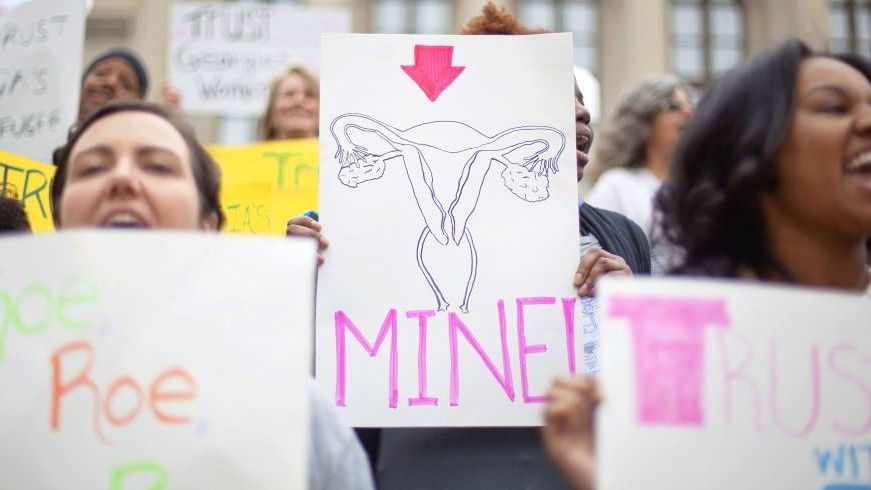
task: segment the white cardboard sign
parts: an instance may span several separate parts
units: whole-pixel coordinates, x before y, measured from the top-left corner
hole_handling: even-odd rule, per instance
[[[325,35],[322,74],[320,198],[321,223],[331,243],[319,274],[317,316],[317,378],[324,390],[330,393],[345,420],[355,426],[518,426],[539,424],[544,392],[555,374],[583,368],[580,307],[570,281],[578,262],[578,228],[570,34],[533,36]]]
[[[165,233],[67,232],[52,235],[3,239],[0,275],[0,445],[4,478],[19,488],[301,488],[306,485],[310,340],[309,327],[312,316],[313,244],[307,241]]]
[[[13,8],[23,3],[28,0],[0,0],[0,16],[4,15]]]
[[[85,14],[85,0],[31,0],[14,7],[0,18],[0,109],[0,149],[43,162],[50,162],[53,150],[65,142],[69,128],[77,118],[81,80]]]
[[[266,109],[268,85],[274,76],[291,65],[300,64],[316,71],[320,65],[320,37],[323,32],[348,32],[352,24],[349,12],[339,9],[320,9],[242,2],[231,3],[215,2],[175,2],[171,14],[169,77],[172,83],[181,93],[183,110],[194,113],[212,113],[242,116],[260,116]]]
[[[724,490],[737,488],[868,489],[871,472],[871,297],[734,282],[635,279],[605,281],[599,285],[602,329],[602,370],[600,376],[605,398],[598,417],[599,489],[606,490],[631,488]]]

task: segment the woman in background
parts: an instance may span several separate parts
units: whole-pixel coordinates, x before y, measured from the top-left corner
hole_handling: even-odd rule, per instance
[[[62,152],[51,188],[53,214],[57,228],[122,228],[195,230],[217,232],[225,220],[218,198],[221,184],[218,167],[197,140],[192,129],[175,115],[155,105],[128,99],[104,105],[87,117],[70,136]],[[340,423],[336,411],[311,381],[308,388],[310,400],[308,480],[310,489],[371,489],[372,483],[366,458],[352,431]]]
[[[668,178],[671,159],[678,140],[692,112],[689,88],[675,76],[657,76],[648,79],[632,89],[621,101],[614,116],[599,138],[595,163],[605,169],[586,199],[591,205],[625,215],[641,227],[648,237],[652,238],[653,198],[663,182]]]
[[[264,140],[281,140],[307,138],[314,138],[318,136],[319,120],[319,82],[316,76],[306,68],[297,65],[289,68],[272,81],[269,90],[267,109],[259,122],[260,137]]]
[[[868,268],[871,242],[871,63],[859,57],[815,54],[803,42],[791,41],[740,66],[715,81],[699,105],[677,149],[670,178],[656,199],[666,238],[684,251],[682,260],[673,272],[682,275],[721,277],[822,288],[867,295],[871,300],[871,272]],[[547,451],[576,489],[595,489],[595,458],[593,413],[600,396],[594,377],[558,378],[548,395],[543,438]]]

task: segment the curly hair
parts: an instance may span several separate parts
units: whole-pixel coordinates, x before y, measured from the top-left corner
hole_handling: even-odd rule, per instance
[[[135,100],[115,100],[96,110],[70,132],[66,144],[60,148],[56,163],[57,169],[50,188],[53,218],[56,226],[60,226],[60,204],[65,188],[70,155],[76,143],[89,127],[99,120],[112,115],[124,112],[143,112],[157,116],[166,121],[180,134],[190,153],[191,166],[201,205],[201,216],[214,215],[217,219],[217,229],[221,229],[225,221],[225,215],[221,207],[219,198],[221,183],[220,169],[206,150],[199,142],[193,129],[178,113],[166,109],[156,104]]]
[[[675,92],[679,89],[690,95],[689,87],[679,78],[673,75],[658,75],[646,79],[631,89],[621,100],[611,120],[600,136],[598,141],[595,161],[598,175],[611,168],[620,167],[634,168],[643,166],[646,159],[646,145],[652,121],[656,115],[674,101]]]
[[[276,129],[272,126],[271,122],[273,115],[274,103],[281,85],[286,79],[293,75],[296,75],[302,78],[306,86],[306,95],[319,98],[319,89],[320,85],[318,77],[308,69],[301,65],[295,65],[288,68],[273,79],[270,84],[268,92],[268,99],[267,107],[263,115],[258,121],[258,134],[262,140],[274,140],[278,138]]]
[[[12,185],[7,183],[0,186],[0,233],[13,232],[23,232],[27,233],[31,232],[31,227],[24,204],[20,201],[16,192]]]
[[[791,281],[791,276],[773,255],[766,239],[761,197],[778,186],[775,157],[784,143],[792,123],[799,66],[806,59],[818,56],[834,58],[855,68],[871,81],[871,66],[859,56],[816,54],[803,42],[795,40],[755,57],[730,71],[714,82],[698,105],[676,148],[669,179],[656,196],[657,216],[661,222],[665,238],[681,250],[682,262],[673,269],[672,273],[734,277],[750,272],[760,277],[775,271]]]
[[[499,7],[489,1],[482,9],[482,13],[474,17],[461,29],[460,33],[470,35],[515,35],[538,34],[547,33],[548,31],[542,28],[529,28],[521,24],[513,14],[504,7]]]

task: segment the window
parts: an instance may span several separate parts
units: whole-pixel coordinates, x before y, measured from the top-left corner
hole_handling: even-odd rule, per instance
[[[698,85],[704,85],[720,74],[726,71],[741,61],[744,50],[744,34],[743,11],[741,3],[733,0],[673,0],[671,7],[671,58],[673,71],[689,82]]]
[[[572,32],[574,41],[574,64],[585,68],[596,74],[598,70],[598,9],[595,0],[524,0],[520,5],[519,20],[525,25],[531,28],[539,27],[556,32]]]
[[[831,51],[836,52],[847,52],[862,55],[866,57],[871,57],[871,0],[836,0],[831,2],[831,7],[829,11],[829,24]]]
[[[372,33],[405,33],[428,34],[443,34],[451,32],[451,2],[447,0],[372,0]]]

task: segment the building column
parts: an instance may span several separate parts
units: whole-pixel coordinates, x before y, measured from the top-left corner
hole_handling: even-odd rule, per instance
[[[152,82],[149,92],[151,98],[155,99],[159,94],[160,86],[167,76],[168,40],[168,30],[170,22],[170,0],[150,0],[140,2],[134,19],[131,40],[131,46],[144,60],[148,60],[149,75]]]
[[[629,88],[651,74],[669,72],[669,0],[609,0],[599,2],[600,13],[599,18],[599,76],[601,87],[601,112],[604,121],[609,118],[623,93]]]
[[[350,13],[352,19],[351,32],[369,32],[370,17],[369,7],[370,2],[350,0],[308,0],[303,3],[309,7],[332,8],[338,8],[346,10]]]
[[[747,54],[751,55],[772,47],[786,40],[798,37],[813,47],[819,49],[826,47],[828,43],[828,0],[750,0],[745,2],[745,14]]]

